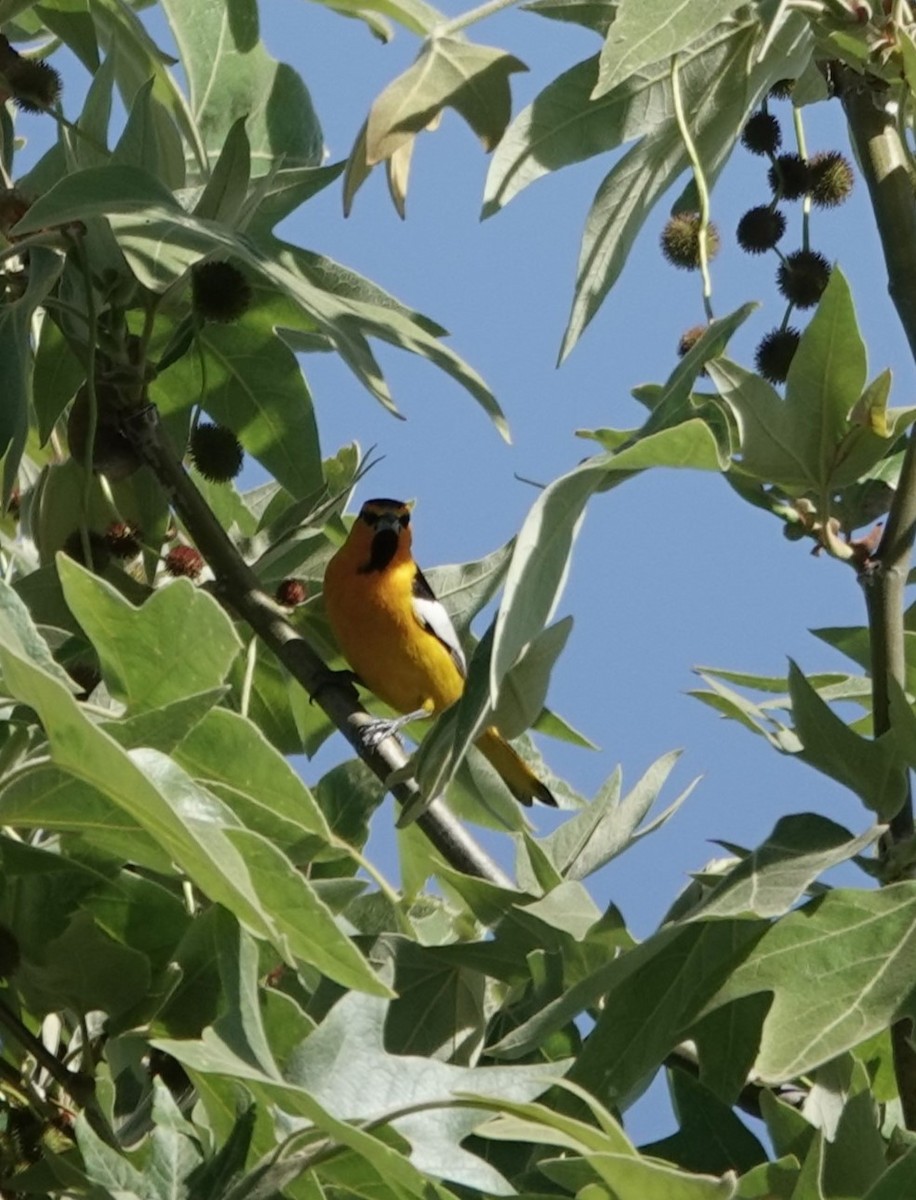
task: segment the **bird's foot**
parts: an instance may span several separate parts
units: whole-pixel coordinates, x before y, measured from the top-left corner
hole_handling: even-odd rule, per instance
[[[429,714],[423,709],[394,718],[372,718],[360,723],[359,730],[360,739],[367,748],[375,749],[388,737],[397,736],[404,727],[415,720],[428,718]]]

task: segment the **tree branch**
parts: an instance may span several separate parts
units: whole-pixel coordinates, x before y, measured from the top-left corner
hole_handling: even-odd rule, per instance
[[[892,95],[885,84],[837,65],[835,78],[853,143],[868,190],[885,260],[889,292],[916,362],[916,201],[906,148],[902,145],[895,118],[888,105]],[[916,528],[916,432],[911,430],[898,484],[881,540],[870,568],[861,574],[869,620],[874,733],[876,737],[891,730],[890,681],[905,687],[904,593]],[[916,1129],[916,1054],[911,1039],[911,1022],[898,1020],[891,1029],[896,1079],[907,1129]],[[894,845],[914,837],[912,789],[908,773],[906,798],[900,810],[891,820],[883,853],[887,856]]]
[[[165,489],[173,505],[214,574],[219,595],[231,609],[243,618],[341,731],[357,753],[383,782],[407,763],[407,757],[398,739],[390,736],[377,747],[368,750],[360,736],[360,728],[371,718],[359,703],[355,688],[330,670],[316,652],[286,618],[281,608],[264,592],[254,572],[245,563],[168,444],[153,405],[125,421],[124,432]],[[445,860],[456,869],[485,879],[501,887],[512,888],[512,881],[438,798],[434,800],[416,822]],[[391,789],[402,806],[417,796],[417,785],[409,781]]]

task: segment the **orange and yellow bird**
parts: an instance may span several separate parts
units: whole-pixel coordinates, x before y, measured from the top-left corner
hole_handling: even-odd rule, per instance
[[[403,717],[382,727],[392,733],[411,720],[436,715],[456,701],[464,690],[466,661],[453,624],[411,555],[410,505],[393,499],[375,499],[365,502],[345,542],[328,564],[323,585],[326,609],[339,646],[360,682]],[[520,803],[529,805],[535,800],[555,806],[555,798],[495,727],[488,728],[475,743]]]

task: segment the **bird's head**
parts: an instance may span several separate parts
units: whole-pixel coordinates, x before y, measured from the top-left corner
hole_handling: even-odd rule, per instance
[[[380,498],[370,500],[364,503],[349,535],[349,541],[354,543],[360,558],[359,572],[366,573],[384,570],[394,562],[409,559],[411,552],[410,516],[412,503],[390,499]]]

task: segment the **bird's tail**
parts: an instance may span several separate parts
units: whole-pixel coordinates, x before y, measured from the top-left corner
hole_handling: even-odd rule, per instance
[[[529,807],[535,799],[546,805],[557,807],[557,802],[551,792],[537,777],[515,750],[498,732],[494,727],[490,727],[475,743],[501,777],[517,801]]]

